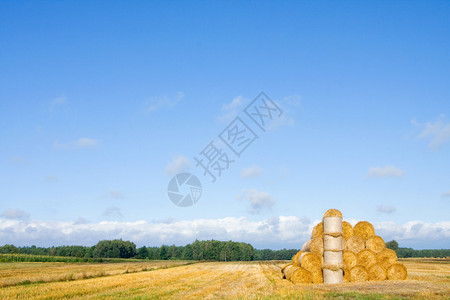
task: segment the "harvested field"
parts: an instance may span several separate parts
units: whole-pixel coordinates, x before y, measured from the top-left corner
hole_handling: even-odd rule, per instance
[[[444,298],[450,296],[450,260],[433,259],[408,259],[400,261],[408,268],[408,278],[403,281],[376,281],[357,283],[346,283],[339,285],[309,284],[295,284],[283,279],[281,269],[289,261],[249,262],[207,262],[176,266],[172,265],[155,269],[151,271],[137,271],[137,273],[124,273],[124,264],[99,264],[116,275],[89,279],[73,278],[69,281],[57,282],[21,284],[0,288],[0,299],[89,298],[170,298],[174,299],[187,298],[277,298],[281,297],[314,299],[321,298],[369,298],[384,297],[393,298],[410,297],[419,299],[428,298]],[[53,263],[34,264],[31,268],[29,263],[16,263],[14,264],[0,264],[1,275],[0,284],[15,277],[19,282],[28,277],[30,281],[43,275],[52,276],[65,273],[60,268],[70,270],[80,268],[80,264],[64,264],[57,266]],[[184,264],[187,262],[167,261],[153,263]],[[96,268],[93,264],[85,266]],[[154,262],[148,262],[149,266]]]

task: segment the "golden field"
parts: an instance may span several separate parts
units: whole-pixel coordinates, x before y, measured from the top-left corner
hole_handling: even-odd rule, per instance
[[[370,299],[391,298],[398,299],[408,297],[420,299],[429,298],[450,298],[450,261],[442,259],[403,259],[402,262],[408,267],[408,279],[404,281],[394,281],[351,283],[333,286],[320,284],[316,285],[295,285],[286,280],[282,279],[280,269],[286,262],[282,261],[271,262],[211,262],[191,263],[184,261],[166,261],[123,263],[83,264],[77,263],[0,263],[0,299],[19,299],[94,298],[108,299],[117,298],[147,299],[160,298],[185,299],[212,298],[299,298],[308,299],[329,298]]]

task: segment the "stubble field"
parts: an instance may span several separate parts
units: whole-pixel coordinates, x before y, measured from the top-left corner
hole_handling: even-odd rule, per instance
[[[393,281],[354,283],[332,286],[320,284],[316,285],[295,285],[286,280],[282,279],[280,269],[286,262],[282,261],[258,262],[201,262],[195,263],[183,261],[156,261],[125,263],[82,264],[78,263],[0,263],[0,299],[99,298],[103,299],[122,298],[144,299],[161,298],[186,299],[211,298],[299,298],[308,299],[331,298],[371,299],[392,298],[396,299],[408,297],[421,299],[428,298],[450,298],[450,260],[434,259],[408,259],[401,261],[408,267],[408,279],[404,281]]]

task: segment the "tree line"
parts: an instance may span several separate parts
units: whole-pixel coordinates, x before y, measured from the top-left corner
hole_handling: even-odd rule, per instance
[[[23,254],[43,256],[64,257],[70,257],[83,259],[83,261],[89,261],[118,258],[126,259],[133,258],[137,259],[160,260],[200,260],[233,261],[272,260],[289,260],[297,253],[298,249],[283,249],[279,250],[265,249],[254,249],[252,245],[245,243],[229,241],[218,241],[214,240],[200,241],[196,241],[185,246],[165,245],[158,247],[144,247],[137,248],[133,242],[121,240],[104,240],[91,247],[79,246],[40,247],[32,246],[18,247],[8,244],[0,247],[0,254]],[[386,247],[394,250],[399,258],[416,257],[450,257],[450,249],[420,250],[399,247],[395,240],[386,243]]]
[[[386,243],[386,248],[394,250],[399,258],[441,258],[450,257],[450,249],[431,249],[415,250],[411,248],[400,247],[397,241],[393,240]]]

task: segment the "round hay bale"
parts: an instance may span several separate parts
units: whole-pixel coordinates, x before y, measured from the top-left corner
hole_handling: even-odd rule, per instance
[[[324,251],[324,264],[341,265],[343,264],[343,255],[342,251]]]
[[[302,268],[299,267],[294,269],[292,273],[289,280],[293,283],[296,284],[304,283],[305,284],[309,284],[313,282],[313,278],[311,272],[308,271]]]
[[[342,237],[343,236],[333,237],[335,236],[326,235],[325,233],[323,240],[323,247],[324,251],[342,251],[344,248],[344,241]]]
[[[315,284],[319,284],[324,282],[323,278],[322,269],[318,270],[317,270],[310,272],[312,276],[312,282]]]
[[[342,284],[343,282],[343,270],[341,269],[334,270],[326,268],[324,268],[323,271],[323,283],[326,284]]]
[[[324,217],[323,220],[323,234],[337,233],[341,233],[339,234],[342,235],[342,217]]]
[[[326,211],[323,217],[325,218],[328,217],[338,217],[342,218],[343,216],[341,212],[339,210],[335,209],[330,209]]]
[[[311,252],[310,250],[310,246],[311,240],[309,240],[305,242],[302,246],[301,251],[306,252]]]
[[[372,224],[366,221],[360,221],[353,227],[354,235],[358,235],[359,236],[365,241],[371,236],[375,234],[375,230]]]
[[[367,281],[368,279],[368,275],[367,270],[362,266],[358,265],[350,269],[350,270],[349,274],[351,283],[352,282],[360,282]]]
[[[351,236],[354,234],[353,231],[353,227],[349,222],[345,221],[343,221],[342,224],[342,228],[343,236],[344,240],[346,240]]]
[[[376,254],[377,263],[382,267],[387,270],[391,265],[397,261],[397,256],[394,250],[388,249],[386,248]]]
[[[387,276],[386,271],[384,268],[377,264],[375,264],[370,267],[369,267],[367,271],[369,280],[380,281],[381,281],[385,280]]]
[[[322,238],[323,238],[323,223],[321,222],[314,226],[312,232],[311,240],[317,237]]]
[[[358,260],[358,264],[366,268],[367,269],[371,266],[377,263],[376,255],[372,250],[368,249],[364,249],[358,253],[357,256]]]
[[[393,263],[387,270],[387,278],[390,280],[405,280],[407,277],[407,270],[405,266],[401,263],[399,262],[395,262],[397,263]]]
[[[315,253],[319,255],[320,256],[322,256],[324,249],[323,238],[321,237],[315,237],[317,238],[313,238],[310,243],[309,246],[310,251]]]
[[[346,267],[344,267],[343,270],[343,282],[350,282],[351,280],[350,273],[350,269]]]
[[[312,252],[305,252],[300,255],[299,260],[300,266],[306,270],[312,272],[316,271],[321,269],[322,263],[322,261],[320,257],[316,254]]]
[[[350,250],[354,252],[354,253],[358,253],[365,248],[365,244],[363,239],[359,236],[358,235],[354,235],[350,237],[344,242],[344,250]]]
[[[302,253],[303,253],[302,251],[298,251],[292,258],[292,264],[297,267],[301,266],[300,265],[299,262],[299,258]]]
[[[291,263],[287,264],[281,268],[281,273],[285,274],[284,273],[284,270],[288,267],[293,265],[294,264]]]
[[[385,243],[383,239],[380,236],[376,235],[372,235],[366,240],[365,244],[365,248],[368,249],[372,250],[373,252],[378,253],[382,251],[385,247]]]
[[[343,261],[345,268],[350,269],[357,265],[357,257],[355,253],[353,251],[349,250],[344,250],[343,253]]]
[[[292,275],[294,270],[298,268],[299,267],[296,267],[292,265],[288,266],[284,269],[284,277],[289,280],[290,280],[290,279]]]

